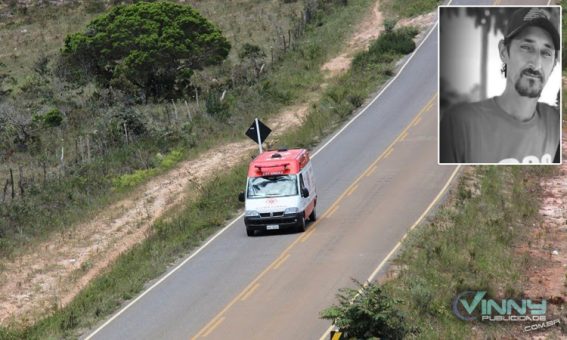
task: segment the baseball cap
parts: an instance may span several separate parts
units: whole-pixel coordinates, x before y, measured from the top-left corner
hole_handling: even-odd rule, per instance
[[[548,31],[552,38],[556,50],[560,50],[560,37],[557,29],[551,19],[551,15],[545,8],[536,8],[527,7],[516,10],[510,17],[508,27],[505,36],[507,40],[518,34],[523,29],[528,26],[538,26]]]

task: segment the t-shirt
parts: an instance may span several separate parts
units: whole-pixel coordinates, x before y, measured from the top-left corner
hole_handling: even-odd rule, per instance
[[[533,117],[526,121],[519,121],[502,110],[493,98],[477,102],[458,105],[446,112],[441,121],[440,132],[440,163],[552,163],[559,143],[560,133],[560,119],[558,110],[544,103],[538,103]]]

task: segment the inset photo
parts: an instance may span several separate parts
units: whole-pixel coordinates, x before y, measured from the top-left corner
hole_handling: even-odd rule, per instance
[[[439,11],[439,164],[560,164],[562,159],[560,146],[561,136],[561,6],[531,7],[455,7],[440,6]]]

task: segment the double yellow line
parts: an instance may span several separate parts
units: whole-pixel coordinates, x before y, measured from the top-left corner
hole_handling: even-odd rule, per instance
[[[322,217],[325,217],[328,212],[329,215],[335,212],[338,208],[339,203],[346,197],[351,195],[358,187],[361,181],[365,177],[369,177],[377,168],[377,164],[383,159],[387,158],[394,150],[393,146],[398,142],[406,138],[409,130],[411,127],[417,125],[422,118],[422,114],[430,110],[433,106],[437,97],[437,92],[423,107],[407,126],[401,132],[373,163],[371,163],[365,171],[351,184],[331,206]],[[308,232],[303,235],[300,239],[302,243],[309,238],[315,231],[318,223],[315,223]]]
[[[205,337],[214,331],[226,318],[224,315],[233,305],[240,301],[244,301],[260,286],[258,282],[271,270],[277,270],[290,256],[289,252],[296,244],[305,242],[315,231],[320,221],[325,218],[333,214],[339,207],[339,203],[346,197],[355,192],[363,178],[368,176],[376,170],[378,162],[387,157],[392,153],[394,145],[399,141],[405,139],[410,128],[418,124],[421,119],[423,113],[428,111],[432,108],[437,97],[437,92],[423,107],[419,112],[386,149],[379,156],[339,197],[326,211],[318,220],[313,223],[307,232],[300,237],[295,239],[278,257],[255,278],[208,323],[191,339],[195,339],[202,336]]]

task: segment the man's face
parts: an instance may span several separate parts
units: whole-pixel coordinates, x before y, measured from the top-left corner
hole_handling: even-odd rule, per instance
[[[509,51],[501,51],[502,58],[507,65],[507,80],[509,85],[513,85],[519,95],[537,99],[540,95],[552,71],[555,64],[555,51],[553,41],[549,33],[545,30],[536,26],[528,26],[515,36],[510,43]]]

